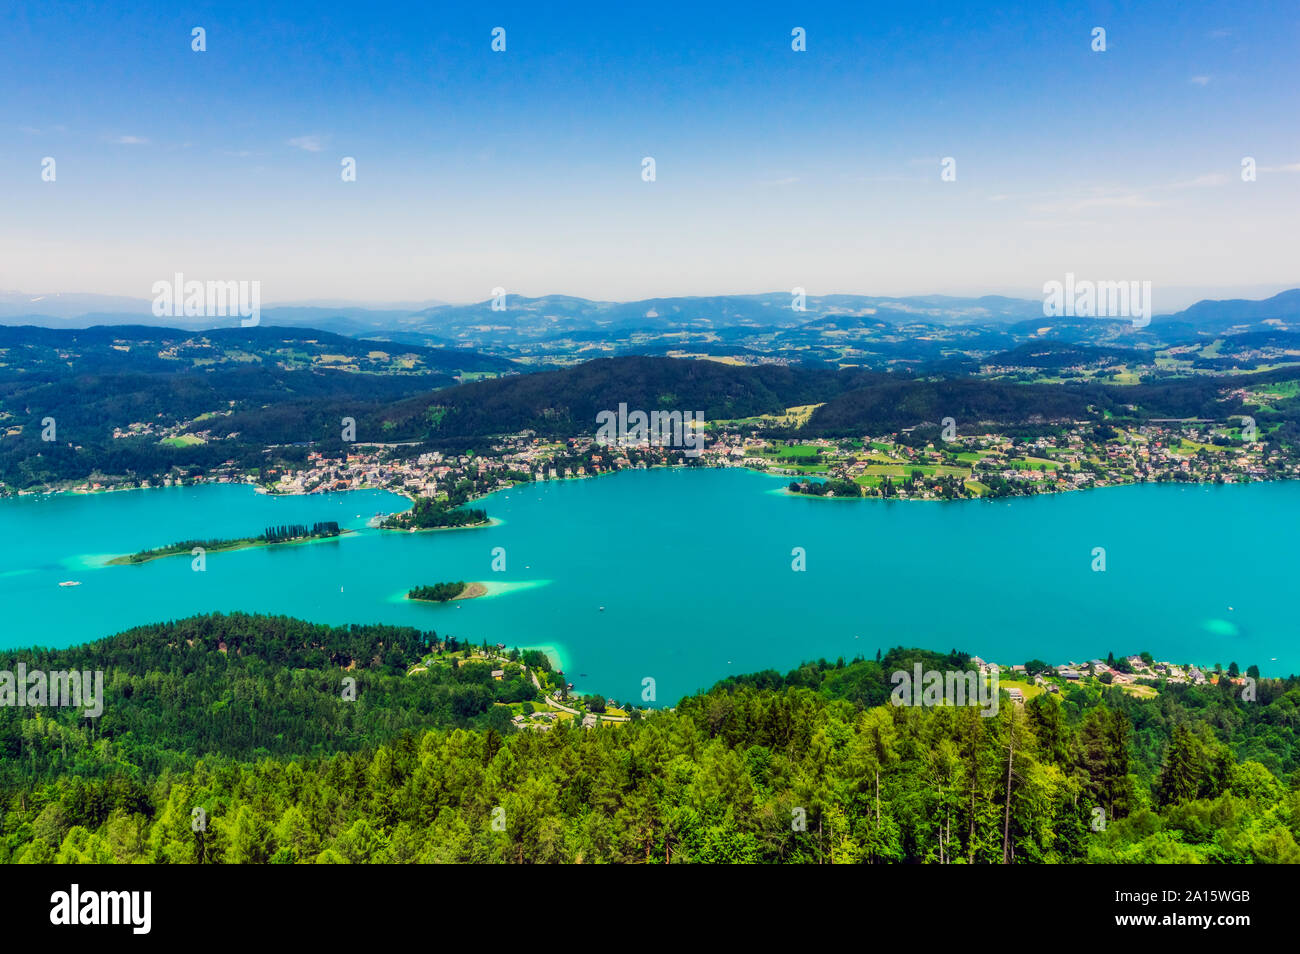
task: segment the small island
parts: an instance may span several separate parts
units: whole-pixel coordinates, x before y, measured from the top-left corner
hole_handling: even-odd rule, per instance
[[[487,588],[485,584],[478,582],[443,582],[431,585],[416,586],[407,593],[407,598],[411,600],[434,602],[440,603],[455,600],[476,598],[487,594]]]
[[[303,524],[292,524],[269,527],[260,535],[253,537],[229,539],[198,539],[181,541],[164,546],[114,558],[108,561],[108,565],[135,565],[170,556],[191,554],[196,547],[208,552],[216,552],[337,537],[354,531],[341,529],[337,521],[319,521],[310,526]]]

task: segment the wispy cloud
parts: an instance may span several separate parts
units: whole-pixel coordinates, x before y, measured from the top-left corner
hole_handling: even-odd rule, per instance
[[[323,139],[318,135],[306,135],[288,139],[288,145],[310,152],[320,152],[323,148]]]
[[[783,178],[767,180],[760,180],[759,185],[766,187],[774,187],[785,186],[795,184],[800,181],[800,177],[796,176],[783,177]]]
[[[1212,77],[1208,75],[1197,75],[1190,78],[1190,82],[1194,85],[1204,87],[1210,84]]]
[[[1211,173],[1198,176],[1192,179],[1172,183],[1167,187],[1175,189],[1206,187],[1225,184],[1230,181],[1230,177],[1224,173]]]
[[[150,141],[147,138],[130,135],[120,135],[112,139],[112,143],[127,145],[139,145],[146,144]]]
[[[1276,172],[1291,173],[1300,173],[1300,162],[1275,166],[1259,167],[1258,171],[1272,173]]]
[[[1075,214],[1084,210],[1101,208],[1124,209],[1149,208],[1158,206],[1163,203],[1136,192],[1122,193],[1100,193],[1058,201],[1040,203],[1030,207],[1030,212],[1040,214]]]

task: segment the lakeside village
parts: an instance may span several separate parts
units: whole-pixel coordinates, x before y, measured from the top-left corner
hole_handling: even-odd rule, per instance
[[[357,443],[336,451],[295,448],[300,464],[288,463],[282,447],[267,448],[269,466],[246,473],[232,461],[209,470],[178,468],[151,478],[100,475],[63,486],[20,490],[22,494],[64,490],[86,492],[210,482],[254,484],[265,492],[297,494],[358,489],[385,489],[413,498],[451,498],[459,504],[519,483],[596,476],[625,469],[672,465],[745,468],[793,478],[789,492],[828,497],[862,496],[928,500],[1029,495],[1143,482],[1239,483],[1300,477],[1300,463],[1274,445],[1246,440],[1234,424],[1200,419],[1157,422],[1132,428],[1080,423],[1056,435],[1023,440],[992,433],[953,434],[945,441],[935,426],[924,424],[895,433],[847,439],[784,439],[764,432],[807,416],[812,408],[795,408],[783,418],[759,418],[710,424],[702,451],[695,457],[678,448],[639,444],[602,444],[593,433],[551,441],[527,431],[499,439],[477,452],[446,453],[412,444]],[[194,444],[212,439],[197,420],[167,429],[164,441]],[[133,424],[114,433],[120,440],[150,435],[150,425]]]
[[[406,673],[408,677],[417,678],[436,667],[458,670],[458,681],[482,684],[493,692],[493,716],[490,721],[501,730],[529,730],[544,732],[567,720],[573,720],[587,730],[603,723],[625,723],[642,719],[643,710],[596,694],[570,695],[574,687],[562,670],[555,669],[547,655],[539,650],[506,649],[505,644],[474,646],[447,636]]]
[[[476,647],[448,637],[407,672],[413,679],[437,666],[459,669],[462,681],[477,681],[493,689],[495,716],[492,721],[502,730],[546,732],[569,719],[587,729],[610,723],[625,723],[643,718],[645,709],[594,694],[571,695],[572,686],[562,671],[554,670],[545,654],[537,650],[507,650],[504,644]],[[969,667],[987,679],[996,667],[999,688],[1015,706],[1045,692],[1063,697],[1075,691],[1094,693],[1112,689],[1149,699],[1168,685],[1232,686],[1234,692],[1243,692],[1250,681],[1259,679],[1258,668],[1252,665],[1243,674],[1234,661],[1225,669],[1219,663],[1210,669],[1159,661],[1146,653],[1052,666],[1037,660],[1010,666],[998,666],[972,655]]]
[[[1231,685],[1236,693],[1260,678],[1258,667],[1252,664],[1243,672],[1234,660],[1226,669],[1218,662],[1212,667],[1201,667],[1191,664],[1182,665],[1156,660],[1147,651],[1136,655],[1119,658],[1110,653],[1106,660],[1092,659],[1082,663],[1072,662],[1053,667],[1037,659],[1018,665],[1003,666],[987,662],[978,656],[971,656],[970,664],[984,676],[997,669],[1000,689],[1006,692],[1013,703],[1020,704],[1040,693],[1058,694],[1067,693],[1075,687],[1083,687],[1096,691],[1115,688],[1138,697],[1153,697],[1166,685],[1184,685],[1197,687]]]

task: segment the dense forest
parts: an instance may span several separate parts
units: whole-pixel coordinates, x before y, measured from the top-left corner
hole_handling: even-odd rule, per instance
[[[561,371],[520,375],[466,384],[388,404],[366,421],[366,428],[433,442],[474,435],[509,433],[529,428],[542,435],[569,436],[594,430],[595,413],[627,403],[629,408],[702,411],[710,421],[782,413],[786,407],[822,404],[794,435],[830,437],[885,433],[927,422],[936,425],[946,416],[1010,433],[1049,433],[1062,422],[1110,420],[1137,423],[1153,418],[1202,417],[1220,419],[1244,412],[1241,400],[1230,392],[1242,382],[1209,376],[1168,379],[1121,387],[1097,383],[1029,384],[954,375],[915,376],[850,368],[766,365],[739,368],[706,361],[630,356],[595,360]],[[1274,409],[1252,409],[1260,425],[1300,421],[1300,398],[1281,400]],[[1288,368],[1258,374],[1253,383],[1300,379],[1300,369]]]
[[[0,671],[13,672],[21,661],[28,669],[104,671],[104,714],[98,719],[82,719],[77,710],[0,707],[0,785],[43,780],[110,777],[131,766],[122,778],[138,779],[189,767],[199,755],[214,754],[245,759],[351,750],[398,732],[432,726],[489,726],[493,702],[533,700],[536,688],[527,680],[492,681],[490,664],[467,661],[454,668],[430,668],[417,679],[406,675],[434,647],[461,649],[465,644],[429,631],[382,625],[331,627],[285,617],[216,614],[132,629],[104,640],[65,650],[0,651]],[[544,656],[533,652],[528,664],[549,669]]]
[[[918,663],[937,670],[968,666],[966,654],[894,649],[878,659],[808,663],[785,675],[773,671],[732,678],[665,711],[636,712],[631,723],[587,729],[560,720],[549,732],[515,731],[498,700],[528,700],[530,687],[493,681],[484,662],[406,673],[440,639],[432,633],[387,626],[326,627],[289,619],[237,615],[199,617],[135,630],[78,649],[11,654],[0,665],[105,669],[106,707],[99,721],[65,710],[0,709],[0,860],[156,862],[669,861],[1020,863],[1059,862],[1300,862],[1299,680],[1260,680],[1255,701],[1242,701],[1230,686],[1164,687],[1156,698],[1140,699],[1109,688],[1070,687],[1060,699],[1045,693],[983,719],[976,708],[893,706],[888,673]],[[354,699],[340,688],[356,679]]]

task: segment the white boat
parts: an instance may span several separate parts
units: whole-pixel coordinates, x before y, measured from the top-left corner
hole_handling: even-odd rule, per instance
[[[63,581],[58,584],[61,587],[70,587],[82,585],[80,581],[71,580],[69,581]]]

